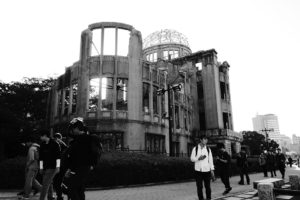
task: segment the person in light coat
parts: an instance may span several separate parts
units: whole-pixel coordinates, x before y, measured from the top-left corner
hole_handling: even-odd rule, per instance
[[[199,200],[203,200],[203,194],[202,190],[203,186],[203,181],[205,186],[206,194],[206,199],[209,200],[211,199],[211,190],[210,183],[211,179],[215,180],[214,172],[214,168],[213,157],[211,150],[207,145],[208,139],[206,136],[200,136],[200,141],[198,145],[193,148],[190,159],[193,163],[194,161],[195,178],[196,180],[197,192]]]

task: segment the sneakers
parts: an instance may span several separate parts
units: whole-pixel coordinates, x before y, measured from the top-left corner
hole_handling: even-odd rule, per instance
[[[225,195],[229,193],[232,189],[232,187],[228,188],[226,188],[226,189],[223,193],[223,195]]]
[[[240,182],[237,183],[240,185],[244,185],[244,183],[240,181]]]

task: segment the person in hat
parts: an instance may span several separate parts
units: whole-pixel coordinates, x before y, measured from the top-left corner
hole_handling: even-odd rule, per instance
[[[101,150],[101,146],[100,141],[98,136],[89,134],[85,125],[82,118],[75,118],[70,122],[69,129],[69,136],[74,140],[70,144],[68,152],[68,169],[65,176],[69,179],[68,182],[69,197],[73,200],[85,200],[85,183],[89,173],[97,164],[98,160],[100,157]]]
[[[224,195],[230,192],[232,189],[230,185],[229,176],[230,178],[230,170],[231,158],[229,154],[227,152],[223,143],[220,143],[216,145],[219,150],[219,153],[217,157],[216,155],[217,165],[218,170],[221,180],[225,187],[225,191],[223,192],[223,196]]]
[[[203,194],[202,190],[203,186],[203,181],[204,183],[206,194],[206,199],[209,200],[211,199],[211,192],[210,181],[211,179],[215,180],[214,171],[214,166],[212,153],[209,147],[207,147],[208,138],[206,136],[202,136],[201,135],[199,144],[198,144],[193,148],[190,159],[193,163],[194,161],[195,178],[196,180],[197,192],[199,200],[203,200]]]

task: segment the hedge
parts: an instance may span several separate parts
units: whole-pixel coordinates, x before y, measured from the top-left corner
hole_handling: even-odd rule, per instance
[[[164,155],[154,155],[137,153],[121,152],[109,152],[107,153],[103,153],[99,163],[95,169],[89,174],[87,185],[89,187],[108,187],[139,184],[160,182],[169,181],[177,181],[191,179],[194,177],[193,163],[188,158],[168,157]],[[0,163],[0,189],[19,189],[23,187],[24,181],[24,175],[25,157],[19,157],[13,159],[5,160]],[[249,168],[249,172],[259,171],[257,160],[257,158],[249,158],[250,167]],[[236,163],[235,159],[232,159],[232,175],[238,174],[238,170],[235,164]]]

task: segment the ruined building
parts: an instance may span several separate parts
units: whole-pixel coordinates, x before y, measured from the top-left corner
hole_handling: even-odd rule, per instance
[[[126,149],[134,151],[144,151],[156,153],[171,153],[175,155],[186,155],[190,153],[194,143],[194,139],[203,134],[209,135],[211,144],[218,142],[224,143],[229,151],[235,152],[239,150],[242,136],[233,131],[233,127],[228,70],[230,65],[226,62],[221,64],[217,60],[217,54],[215,50],[200,51],[193,53],[189,47],[187,39],[181,33],[171,30],[164,30],[155,32],[147,37],[142,41],[141,33],[130,25],[111,22],[103,22],[89,25],[81,34],[80,55],[79,61],[75,62],[72,66],[66,68],[65,73],[58,78],[52,90],[50,97],[51,108],[48,113],[48,119],[52,132],[60,132],[67,135],[67,124],[74,117],[83,117],[88,126],[90,132],[98,134],[101,138],[105,150]],[[203,65],[199,69],[199,63]]]

